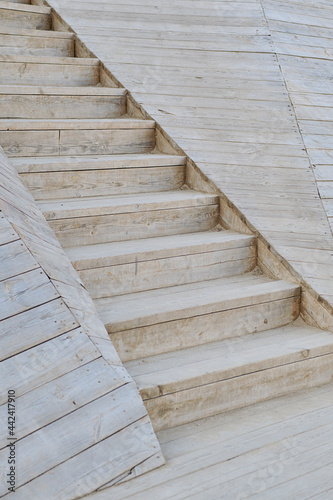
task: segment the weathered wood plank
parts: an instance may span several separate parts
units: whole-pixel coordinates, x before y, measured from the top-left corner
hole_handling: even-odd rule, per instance
[[[40,345],[22,352],[4,361],[0,365],[0,372],[1,378],[4,382],[4,389],[0,397],[0,404],[4,404],[7,400],[7,391],[11,389],[15,390],[18,395],[22,396],[27,393],[95,359],[101,357],[101,355],[92,342],[87,338],[82,329],[79,328],[48,341]]]
[[[0,282],[4,280],[8,279],[39,267],[38,263],[33,257],[25,245],[20,241],[15,241],[1,246],[0,253]]]
[[[147,459],[147,452],[151,449],[150,456],[155,456],[155,461],[151,466],[160,467],[164,462],[162,455],[156,451],[156,443],[149,419],[145,417],[135,423],[123,429],[80,454],[72,458],[63,464],[57,466],[52,472],[43,475],[17,490],[16,494],[19,499],[23,499],[35,491],[41,491],[51,500],[55,500],[60,497],[64,500],[69,500],[76,495],[85,495],[109,482],[111,465],[114,476],[120,478],[130,474],[131,469],[139,463],[143,465]],[[145,444],[145,451],[143,452],[141,444],[136,438],[138,430],[138,425]],[[124,452],[123,442],[132,443],[131,447]],[[71,473],[69,478],[68,471],[70,467]]]
[[[59,296],[49,279],[40,268],[0,282],[0,318],[4,319],[47,302]]]
[[[2,360],[31,348],[35,346],[78,327],[79,325],[61,298],[53,300],[24,312],[1,321],[0,348],[0,359]]]
[[[120,387],[126,383],[101,357],[60,377],[22,396],[18,395],[17,401],[18,409],[18,419],[21,415],[25,417],[20,420],[20,426],[16,430],[16,438],[21,439],[30,434],[71,413],[84,406],[92,401],[96,400]],[[4,448],[9,444],[4,434],[0,439],[0,449]],[[0,406],[0,415],[4,418],[8,411],[7,404]]]
[[[132,383],[117,388],[117,384],[106,394],[48,425],[41,430],[23,438],[19,442],[21,459],[20,476],[18,480],[17,488],[55,467],[60,463],[67,461],[116,433],[129,426],[140,419],[145,417],[146,413],[144,406],[140,402],[140,398],[136,385]],[[0,463],[6,462],[8,453],[7,449],[0,451]],[[7,491],[6,482],[2,480],[0,489],[1,495]],[[109,411],[112,406],[113,411]]]

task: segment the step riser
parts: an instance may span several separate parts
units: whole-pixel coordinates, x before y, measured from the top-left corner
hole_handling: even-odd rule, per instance
[[[50,14],[36,13],[17,10],[0,9],[0,26],[7,28],[17,28],[45,30],[51,30],[52,26],[52,18]]]
[[[196,207],[162,210],[157,210],[141,212],[99,216],[81,217],[70,219],[53,220],[49,221],[50,226],[56,233],[60,242],[64,247],[94,244],[145,238],[210,230],[219,222],[219,205],[209,205]]]
[[[117,265],[101,268],[79,271],[79,275],[93,298],[107,297],[179,285],[217,278],[228,277],[244,273],[252,270],[256,264],[256,252],[254,247],[225,250],[162,259],[142,261],[121,265]]]
[[[73,130],[11,131],[0,131],[0,142],[6,154],[11,157],[30,156],[36,157],[41,156],[76,155],[100,155],[140,153],[146,153],[155,148],[155,136],[154,129],[129,129],[121,130],[113,129],[111,130]]]
[[[83,196],[91,196],[144,193],[149,192],[167,191],[180,188],[185,183],[185,170],[184,166],[169,167],[120,169],[89,171],[62,172],[21,174],[22,179],[33,195],[36,200],[40,200],[69,198]]]
[[[299,296],[285,299],[232,309],[214,313],[196,316],[193,310],[193,316],[178,320],[160,323],[153,325],[130,329],[112,333],[113,325],[108,327],[111,339],[123,362],[164,353],[217,341],[284,326],[295,320],[299,314]]]
[[[180,425],[228,411],[258,403],[270,399],[289,394],[300,390],[325,384],[331,382],[333,377],[333,354],[292,363],[210,384],[185,390],[145,401],[146,406],[154,427],[156,431]]]
[[[79,64],[75,65],[59,64],[46,64],[30,62],[8,62],[0,61],[1,85],[26,85],[73,86],[93,86],[99,84],[99,67],[90,65]]]
[[[66,38],[53,38],[42,37],[6,35],[0,34],[0,49],[2,54],[11,55],[47,56],[56,57],[74,57],[74,40]]]
[[[74,96],[30,95],[0,95],[1,118],[37,119],[107,119],[118,118],[127,113],[127,103],[126,96]]]

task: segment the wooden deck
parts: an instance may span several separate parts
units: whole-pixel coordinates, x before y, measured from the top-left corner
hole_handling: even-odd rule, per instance
[[[326,386],[306,391],[207,419],[157,433],[167,462],[166,466],[127,483],[89,496],[89,500],[145,500],[152,498],[159,500],[175,499],[216,500],[286,500],[309,500],[331,500],[333,491],[332,435],[333,423],[333,385]]]

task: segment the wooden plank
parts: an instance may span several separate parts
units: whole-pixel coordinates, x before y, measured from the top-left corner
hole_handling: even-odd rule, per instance
[[[21,5],[13,4],[11,7],[10,3],[3,2],[0,8],[0,24],[6,27],[12,27],[30,29],[39,29],[46,30],[51,29],[52,22],[51,15],[51,8]]]
[[[4,319],[47,302],[59,296],[49,279],[41,269],[36,269],[12,278],[0,282],[0,318]]]
[[[48,173],[35,173],[21,174],[22,179],[36,200],[40,200],[68,198],[79,196],[95,196],[128,194],[133,193],[167,191],[181,188],[185,181],[185,170],[184,166],[174,167],[141,168],[102,170],[103,169],[59,173],[52,172]]]
[[[14,389],[21,396],[60,377],[93,360],[102,356],[85,334],[82,329],[79,328],[48,341],[40,345],[16,355],[4,361],[0,365],[0,371],[1,377],[5,382],[5,389],[1,395],[0,400],[1,405],[7,401],[7,390]]]
[[[309,388],[330,382],[332,378],[331,364],[333,359],[333,355],[327,355],[322,357],[305,360],[300,364],[296,363],[289,364],[289,370],[282,366],[244,376],[240,388],[238,377],[207,386],[203,386],[202,390],[192,389],[181,392],[181,397],[177,398],[177,393],[150,400],[145,403],[150,417],[154,422],[155,429],[162,429],[166,427],[178,425],[189,421],[189,413],[192,420],[209,416],[221,412],[253,404],[263,399],[261,395],[259,397],[256,387],[261,387],[261,394],[266,393],[266,399],[284,395],[292,391],[295,392],[302,389]],[[201,401],[200,410],[197,404],[198,397]],[[194,406],[189,406],[191,401],[195,401]],[[160,410],[161,406],[157,402],[163,406],[163,414]],[[174,413],[174,408],[177,408],[177,414]]]
[[[127,93],[126,89],[122,88],[102,87],[77,87],[75,88],[63,86],[60,88],[52,86],[43,86],[5,85],[0,85],[0,95],[7,95],[7,97],[13,95],[19,96],[20,95],[29,95],[62,96],[102,96],[121,97],[126,95]],[[61,32],[55,32],[60,36],[65,36],[72,35],[71,33]],[[53,32],[46,32],[52,35]]]
[[[90,119],[36,119],[0,119],[0,130],[5,131],[38,131],[42,134],[42,131],[57,130],[89,130],[89,129],[96,132],[99,130],[149,130],[151,131],[155,129],[155,122],[152,120],[147,120],[122,118]]]
[[[71,414],[91,401],[98,400],[103,396],[111,392],[125,384],[112,367],[101,358],[99,358],[64,375],[22,396],[18,395],[17,401],[19,416],[24,415],[24,419],[20,419],[20,427],[16,429],[16,438],[21,439],[28,435],[65,416]],[[8,404],[0,406],[0,414],[3,418],[8,412]],[[4,434],[0,440],[0,449],[5,448],[8,442]]]
[[[1,360],[20,353],[35,346],[78,327],[78,323],[65,304],[63,300],[59,298],[46,303],[1,321],[0,350],[0,356]]]
[[[54,57],[58,56],[63,57],[74,57],[74,40],[71,38],[64,38],[60,36],[59,38],[45,36],[44,38],[35,36],[29,36],[9,34],[4,34],[0,33],[0,46],[3,54],[10,55],[22,54],[36,56],[40,55],[42,56],[49,55]]]
[[[99,268],[93,268],[79,272],[80,277],[85,284],[92,298],[110,297],[123,294],[132,293],[169,286],[175,286],[197,281],[226,277],[251,271],[255,265],[256,260],[255,251],[249,248],[224,250],[193,255],[189,254],[184,257],[178,257],[159,259],[157,254],[154,260],[138,261],[133,263]]]
[[[0,81],[1,85],[23,85],[23,81],[27,85],[57,85],[76,86],[81,85],[86,86],[97,85],[99,81],[99,67],[82,63],[82,65],[76,64],[62,64],[61,62],[50,64],[46,64],[43,62],[24,60],[16,62],[14,60],[8,61],[9,58],[15,56],[7,56],[7,60],[0,61],[1,78]]]
[[[96,443],[104,440],[142,418],[146,416],[146,410],[140,399],[136,386],[132,383],[116,388],[98,399],[89,403],[45,427],[37,433],[36,432],[20,440],[21,465],[17,488],[64,462],[96,445]],[[7,461],[8,449],[0,451],[0,463]],[[0,491],[3,495],[7,490],[6,484],[3,480]],[[98,426],[98,434],[96,437],[96,426]],[[112,406],[113,411],[109,411]]]
[[[15,156],[36,156],[59,155],[59,132],[55,131],[45,131],[41,132],[37,131],[22,131],[18,132],[14,131],[0,131],[0,142],[5,152],[10,157]]]
[[[215,206],[219,200],[218,196],[214,195],[197,192],[189,189],[180,190],[163,193],[153,193],[145,194],[139,193],[135,196],[129,195],[102,197],[91,197],[84,199],[73,198],[65,200],[56,200],[42,201],[38,203],[39,208],[42,210],[47,220],[56,219],[67,219],[71,217],[104,215],[133,213],[142,212],[172,209],[175,208],[184,208],[211,205]]]
[[[184,156],[167,155],[154,153],[154,154],[149,153],[147,154],[116,155],[90,156],[67,157],[63,156],[58,158],[51,157],[47,158],[12,158],[11,162],[16,168],[18,172],[22,174],[30,172],[44,172],[73,171],[96,170],[118,169],[146,167],[181,166],[185,166],[186,160]]]
[[[77,217],[73,220],[67,219],[50,220],[49,223],[51,227],[56,233],[61,244],[65,247],[76,245],[94,244],[105,243],[113,241],[122,241],[183,233],[189,233],[208,230],[213,228],[219,221],[219,210],[218,205],[204,205],[188,208],[172,208],[163,210],[161,214],[159,211],[154,210],[143,212],[125,214],[82,217]]]
[[[88,131],[67,131],[61,132],[60,139],[60,155],[105,154],[112,154],[145,153],[154,149],[155,141],[154,133],[153,129],[142,129],[144,130],[108,131]]]
[[[34,269],[39,267],[38,263],[33,257],[25,245],[20,240],[4,245],[2,245],[0,251],[0,282]]]
[[[10,243],[19,240],[19,236],[17,234],[14,230],[12,226],[8,221],[3,215],[0,215],[0,245],[2,245]]]
[[[237,276],[183,285],[169,289],[163,289],[116,297],[112,299],[112,309],[110,309],[110,299],[101,299],[96,302],[99,311],[110,332],[117,332],[142,326],[153,325],[167,321],[178,320],[210,313],[262,303],[265,296],[265,302],[269,301],[295,297],[299,296],[299,287],[283,282],[272,282],[262,275],[257,277],[253,274],[249,273],[243,276]]]
[[[156,448],[156,443],[149,419],[145,417],[136,422],[136,425],[131,425],[117,432],[84,452],[57,466],[52,472],[43,475],[27,484],[16,492],[18,498],[22,499],[36,491],[41,491],[51,499],[61,498],[69,500],[78,494],[85,495],[110,481],[110,463],[112,467],[112,475],[119,478],[126,476],[138,463],[142,464],[151,457],[155,456],[155,460],[151,467],[159,467],[165,462]],[[145,445],[145,449],[137,438],[138,426]],[[123,442],[132,443],[131,447],[124,450]],[[70,479],[67,472],[70,467],[71,472]]]
[[[126,114],[126,95],[105,96],[101,95],[94,96],[84,95],[75,96],[71,95],[48,95],[12,94],[14,95],[1,94],[0,98],[1,110],[1,118],[38,119],[80,119],[115,118],[120,116]],[[15,122],[10,121],[9,126],[13,128]],[[24,122],[20,121],[16,126],[23,126]],[[67,125],[59,123],[59,127]],[[38,125],[34,121],[33,125]],[[77,126],[81,125],[78,122]]]

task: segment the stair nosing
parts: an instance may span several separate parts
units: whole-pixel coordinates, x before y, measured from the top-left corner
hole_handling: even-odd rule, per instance
[[[139,240],[127,241],[93,245],[84,245],[80,247],[67,248],[66,252],[73,264],[76,270],[81,271],[89,269],[95,269],[117,265],[127,264],[149,260],[164,259],[182,256],[218,251],[218,247],[222,245],[224,250],[237,249],[254,245],[256,241],[256,237],[249,235],[241,234],[231,231],[207,231],[205,232],[192,233],[180,235],[184,243],[179,246],[179,236],[170,235],[162,237],[152,238]],[[94,252],[94,256],[90,258],[86,256],[75,256],[75,253],[80,253],[80,249]],[[201,242],[187,243],[186,240],[193,238],[193,234],[197,234],[202,238]],[[207,243],[204,238],[208,235],[216,235],[212,242],[210,239]],[[176,237],[178,241],[178,245],[172,242],[172,247],[165,244],[165,242],[175,240]],[[151,249],[151,244],[157,242],[156,248]],[[206,250],[200,247],[215,247]],[[113,248],[117,248],[117,252],[110,252]],[[155,255],[148,258],[147,254]],[[96,250],[100,253],[96,257]],[[223,241],[223,237],[228,238]],[[168,252],[164,256],[163,252]],[[144,249],[145,244],[148,248]]]
[[[329,332],[324,332],[325,336],[321,337],[317,329],[309,327],[295,329],[294,334],[299,329],[299,338],[297,335],[288,342],[288,337],[292,331],[293,324],[283,327],[244,336],[243,344],[244,349],[240,351],[236,349],[230,353],[230,347],[239,343],[239,338],[219,341],[209,344],[210,352],[214,351],[216,355],[213,360],[210,354],[208,361],[207,356],[199,361],[190,361],[191,351],[199,354],[203,352],[207,344],[187,348],[175,352],[179,353],[178,365],[171,363],[171,367],[158,369],[152,367],[153,371],[148,371],[149,363],[155,363],[161,366],[161,360],[170,358],[175,355],[173,351],[166,354],[157,355],[125,363],[126,368],[138,384],[144,399],[149,399],[220,382],[281,366],[285,366],[333,353],[333,335]],[[146,373],[139,373],[134,369],[143,366],[147,369]],[[176,370],[173,381],[171,376],[167,374],[172,370]],[[225,346],[226,353],[217,351],[220,346]],[[311,331],[305,335],[303,331],[307,329]],[[274,342],[276,336],[280,336],[278,342]],[[149,377],[153,382],[144,382]],[[186,375],[186,367],[188,367],[188,371]],[[263,342],[262,348],[259,343]],[[202,379],[200,384],[198,379]],[[268,357],[265,351],[269,353]],[[207,364],[208,368],[203,365]]]

